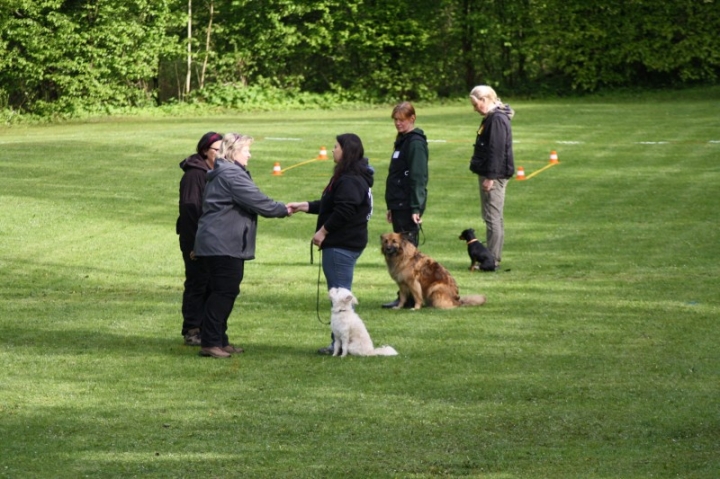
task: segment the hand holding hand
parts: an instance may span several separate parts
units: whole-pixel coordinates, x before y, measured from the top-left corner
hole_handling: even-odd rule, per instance
[[[306,212],[307,214],[309,207],[308,202],[291,202],[286,205],[288,209],[290,215],[298,211]]]

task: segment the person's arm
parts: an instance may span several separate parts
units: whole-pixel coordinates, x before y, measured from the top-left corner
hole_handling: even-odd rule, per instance
[[[428,151],[427,144],[423,141],[413,141],[408,145],[407,160],[409,167],[410,199],[410,207],[413,214],[420,214],[421,209],[426,201],[426,189],[428,181]]]
[[[276,201],[270,198],[260,190],[245,172],[238,172],[230,178],[231,182],[230,185],[233,202],[246,210],[264,217],[270,218],[275,217],[285,217],[289,215],[289,210],[285,204]]]

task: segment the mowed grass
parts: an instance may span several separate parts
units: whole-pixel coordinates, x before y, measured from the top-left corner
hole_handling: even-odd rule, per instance
[[[379,306],[396,295],[379,250],[378,235],[390,230],[384,219],[384,183],[394,135],[389,108],[355,111],[242,114],[202,118],[104,119],[95,122],[0,129],[0,450],[1,477],[314,477],[639,478],[651,477],[716,478],[720,469],[720,250],[718,202],[720,198],[720,91],[716,88],[664,94],[553,101],[513,101],[516,165],[524,167],[528,181],[512,181],[507,190],[505,255],[500,273],[472,273],[460,230],[473,226],[484,240],[476,178],[467,167],[480,117],[468,105],[418,106],[418,123],[431,140],[430,191],[421,249],[444,264],[454,275],[463,294],[487,294],[486,306],[445,311],[385,311]],[[199,137],[208,130],[243,132],[256,137],[249,166],[257,185],[280,202],[317,199],[332,171],[331,161],[310,161],[341,132],[359,133],[376,170],[375,213],[370,224],[371,241],[356,269],[354,291],[360,302],[358,309],[376,344],[392,344],[401,355],[390,358],[330,358],[314,353],[329,341],[329,310],[323,281],[317,318],[318,255],[311,265],[309,244],[316,217],[301,214],[285,220],[260,219],[257,260],[249,263],[230,325],[229,337],[247,351],[228,360],[204,359],[182,344],[180,308],[183,270],[175,229],[180,160],[191,153]],[[547,168],[550,150],[558,151],[560,164]],[[285,170],[282,176],[271,175],[275,161]]]

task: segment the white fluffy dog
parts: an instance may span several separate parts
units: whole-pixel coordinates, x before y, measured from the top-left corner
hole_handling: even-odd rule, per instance
[[[351,292],[344,288],[330,288],[329,297],[332,303],[331,326],[334,337],[334,347],[333,356],[338,356],[342,349],[342,358],[348,354],[362,356],[392,356],[398,354],[396,350],[390,346],[385,346],[378,348],[374,348],[371,338],[363,322],[353,309],[353,305],[358,304],[357,300]]]

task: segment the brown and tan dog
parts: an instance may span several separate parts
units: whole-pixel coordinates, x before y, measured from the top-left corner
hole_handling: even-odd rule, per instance
[[[455,280],[443,266],[433,259],[417,250],[413,244],[400,234],[396,233],[381,234],[381,251],[387,263],[389,274],[399,287],[399,303],[394,309],[402,308],[411,295],[415,302],[414,309],[420,309],[423,304],[441,309],[448,309],[463,305],[483,305],[487,298],[483,295],[473,295],[460,297],[458,287]]]

